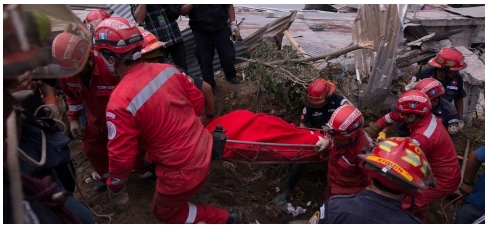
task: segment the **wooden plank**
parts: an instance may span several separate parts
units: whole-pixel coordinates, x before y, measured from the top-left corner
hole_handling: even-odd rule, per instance
[[[303,49],[299,44],[292,36],[287,29],[286,31],[285,29],[284,34],[290,42],[297,50],[297,51],[301,53],[303,57],[307,58],[310,57]]]

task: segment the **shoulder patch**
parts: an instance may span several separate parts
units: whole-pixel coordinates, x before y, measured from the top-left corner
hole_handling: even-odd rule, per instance
[[[112,140],[116,135],[116,127],[111,121],[107,121],[108,138],[110,140]]]
[[[106,117],[113,119],[117,118],[116,117],[116,115],[114,113],[110,112],[106,112]]]
[[[194,79],[191,77],[185,74],[188,80],[192,83],[194,83]]]
[[[453,135],[458,133],[458,123],[452,123],[448,125],[448,129],[447,129],[450,135],[451,134]]]

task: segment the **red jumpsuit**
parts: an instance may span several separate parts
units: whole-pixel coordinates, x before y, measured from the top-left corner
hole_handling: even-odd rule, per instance
[[[81,111],[85,108],[86,116],[85,135],[82,144],[82,150],[96,172],[103,178],[108,178],[108,167],[107,138],[106,139],[107,131],[105,119],[105,108],[109,100],[110,95],[118,82],[117,78],[110,74],[103,74],[99,72],[98,67],[94,65],[91,76],[88,88],[79,76],[76,76],[67,78],[59,79],[60,85],[66,96],[68,108],[67,114],[69,122],[79,120]]]
[[[328,184],[324,196],[324,202],[326,202],[330,197],[335,195],[356,194],[366,189],[369,184],[369,178],[363,173],[359,167],[360,160],[357,156],[358,154],[362,154],[363,149],[373,147],[373,140],[360,128],[358,135],[354,141],[342,147],[333,146],[331,150],[328,162],[328,172],[327,179]]]
[[[100,65],[97,61],[92,69],[88,87],[80,76],[76,76],[67,78],[59,79],[60,85],[66,96],[68,108],[67,114],[69,122],[79,120],[81,112],[85,108],[86,116],[85,135],[82,142],[82,151],[96,172],[105,180],[108,176],[108,171],[107,130],[105,118],[105,110],[112,92],[119,81],[119,79],[114,76],[107,70],[101,69],[95,65]],[[140,162],[136,164],[135,169],[139,174],[143,174],[147,171],[144,167],[141,157]]]
[[[434,174],[434,178],[436,182],[436,187],[432,187],[426,190],[419,190],[420,196],[415,198],[415,207],[413,213],[416,216],[424,222],[428,204],[433,201],[447,196],[453,193],[457,188],[461,181],[460,168],[455,147],[448,133],[442,123],[432,114],[430,113],[425,116],[417,123],[409,126],[411,132],[410,136],[417,145],[422,149],[425,154]],[[403,202],[403,209],[409,209],[411,202],[411,198],[406,198]]]
[[[203,187],[210,169],[212,145],[213,141],[211,133],[205,129],[196,115],[203,114],[204,101],[202,92],[191,83],[186,76],[169,64],[140,63],[131,68],[121,81],[112,95],[106,110],[109,143],[108,147],[110,166],[110,176],[107,180],[107,184],[111,190],[118,192],[123,188],[131,172],[137,152],[138,146],[142,147],[150,156],[155,165],[157,178],[156,190],[152,206],[154,214],[159,221],[165,223],[194,223],[198,222],[213,223],[226,223],[229,213],[225,210],[203,205],[195,205],[187,201]]]

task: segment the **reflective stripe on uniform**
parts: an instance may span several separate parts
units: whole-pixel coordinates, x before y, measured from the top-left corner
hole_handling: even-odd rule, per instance
[[[385,115],[385,120],[389,123],[394,123],[394,122],[391,118],[389,114],[389,113]]]
[[[135,96],[129,104],[127,108],[127,111],[131,112],[131,113],[134,117],[136,113],[142,106],[160,87],[174,74],[178,72],[175,68],[167,68],[162,71],[152,80]]]
[[[431,121],[430,121],[428,126],[426,130],[424,131],[423,135],[427,137],[428,138],[430,138],[434,131],[435,131],[437,124],[437,120],[435,116],[432,116]]]
[[[112,185],[121,185],[126,183],[128,179],[128,177],[123,179],[119,179],[115,177],[112,175],[110,175],[110,177],[112,181],[112,183],[111,181]]]
[[[196,221],[195,220],[197,213],[197,207],[193,204],[188,202],[189,209],[188,216],[185,222],[185,224],[192,224]]]
[[[79,111],[83,109],[85,107],[81,104],[77,104],[79,105],[68,105],[68,111]]]

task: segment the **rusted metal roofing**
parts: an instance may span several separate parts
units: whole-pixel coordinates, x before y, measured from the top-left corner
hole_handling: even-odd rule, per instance
[[[446,11],[463,16],[467,17],[476,18],[485,18],[485,6],[480,6],[476,7],[472,7],[458,8],[453,8],[451,7],[445,8]]]

